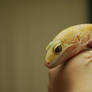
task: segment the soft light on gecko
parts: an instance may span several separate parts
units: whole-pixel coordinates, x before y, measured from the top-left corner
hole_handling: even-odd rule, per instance
[[[45,63],[48,68],[52,68],[60,64],[62,65],[66,62],[68,62],[66,61],[80,52],[88,48],[88,46],[92,47],[92,24],[79,24],[81,25],[76,25],[68,28],[62,31],[50,42],[46,48],[46,53],[47,51],[45,59]]]

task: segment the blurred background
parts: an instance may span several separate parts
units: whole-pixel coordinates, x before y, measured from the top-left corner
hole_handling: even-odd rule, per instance
[[[70,26],[83,23],[88,23],[90,18],[90,14],[88,8],[89,6],[87,0],[59,0],[52,1],[48,0],[47,1],[43,0],[43,1],[38,0],[34,0],[26,1],[28,0],[23,1],[17,0],[0,0],[0,92],[47,92],[48,82],[48,70],[44,65],[45,52],[45,48],[47,45],[53,38],[58,33],[63,29]]]

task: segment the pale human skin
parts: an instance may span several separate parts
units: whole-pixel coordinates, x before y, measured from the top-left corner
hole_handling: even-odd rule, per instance
[[[60,65],[54,68],[49,69],[49,83],[48,92],[92,92],[92,51],[90,48],[90,50],[82,52],[68,61],[67,66],[66,64],[63,70],[62,67]]]

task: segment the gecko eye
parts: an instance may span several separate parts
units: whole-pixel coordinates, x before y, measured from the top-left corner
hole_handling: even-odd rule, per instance
[[[59,45],[54,48],[54,52],[57,54],[61,52],[62,51],[62,47],[61,44]]]

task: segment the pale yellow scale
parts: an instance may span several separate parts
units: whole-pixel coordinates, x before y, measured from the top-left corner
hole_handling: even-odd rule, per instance
[[[64,62],[68,59],[75,55],[81,51],[86,50],[84,49],[88,48],[88,45],[91,44],[92,40],[92,24],[79,24],[81,25],[77,25],[73,26],[61,31],[48,45],[46,48],[47,53],[46,54],[45,61],[47,62],[45,62],[47,67],[51,68],[56,66],[60,64],[64,64],[62,63]]]

